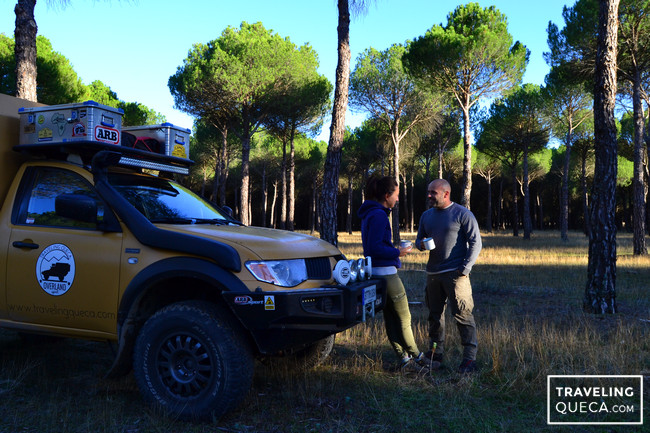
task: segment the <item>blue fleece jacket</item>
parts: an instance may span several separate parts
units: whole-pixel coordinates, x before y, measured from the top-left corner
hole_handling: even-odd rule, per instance
[[[399,258],[399,249],[392,246],[392,235],[390,223],[388,216],[392,211],[381,204],[373,200],[365,200],[357,213],[362,220],[361,225],[362,240],[364,255],[372,257],[372,263],[373,267],[391,266],[401,267],[401,262]]]

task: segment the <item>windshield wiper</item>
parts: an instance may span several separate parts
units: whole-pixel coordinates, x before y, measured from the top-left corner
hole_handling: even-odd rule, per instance
[[[159,217],[150,219],[150,222],[155,223],[180,224],[203,224],[226,225],[232,224],[239,225],[244,225],[238,221],[234,220],[230,220],[218,218],[194,218],[172,217]]]
[[[214,219],[206,218],[194,218],[193,221],[197,224],[206,224],[227,225],[232,224],[243,225],[243,224],[237,221],[218,218],[212,218]]]
[[[157,217],[159,218],[154,218],[150,219],[150,222],[155,223],[181,224],[193,224],[194,220],[189,218],[171,217]]]

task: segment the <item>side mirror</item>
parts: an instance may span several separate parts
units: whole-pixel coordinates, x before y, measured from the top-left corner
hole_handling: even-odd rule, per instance
[[[233,218],[233,209],[228,206],[223,206],[222,208],[229,217]]]
[[[57,216],[94,224],[98,224],[98,209],[96,200],[86,195],[78,194],[60,194],[55,199],[55,211]]]

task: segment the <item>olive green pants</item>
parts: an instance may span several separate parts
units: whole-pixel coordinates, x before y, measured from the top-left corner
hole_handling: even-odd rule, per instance
[[[396,273],[392,275],[380,276],[376,278],[382,278],[386,281],[387,287],[387,298],[385,307],[383,311],[387,336],[392,347],[395,352],[400,358],[404,358],[408,356],[417,356],[420,352],[416,344],[411,325],[411,316],[408,303],[408,299],[402,281]]]
[[[440,274],[428,275],[425,300],[429,310],[428,320],[430,344],[437,342],[436,353],[440,354],[444,353],[445,335],[445,311],[448,306],[458,328],[463,349],[463,359],[475,360],[477,352],[477,332],[473,312],[474,304],[469,276],[461,276],[455,271]]]

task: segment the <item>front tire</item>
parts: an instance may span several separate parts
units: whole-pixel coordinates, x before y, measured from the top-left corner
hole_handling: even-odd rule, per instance
[[[333,348],[335,340],[335,333],[325,338],[312,343],[306,347],[292,353],[281,356],[270,357],[263,360],[264,364],[273,369],[285,369],[297,372],[304,372],[312,369],[323,363],[329,356]]]
[[[134,351],[134,374],[144,399],[149,403],[160,407],[169,414],[185,420],[215,420],[238,406],[247,394],[251,386],[253,374],[253,357],[249,346],[227,314],[215,305],[206,302],[188,301],[170,305],[157,312],[146,322],[138,336]]]

